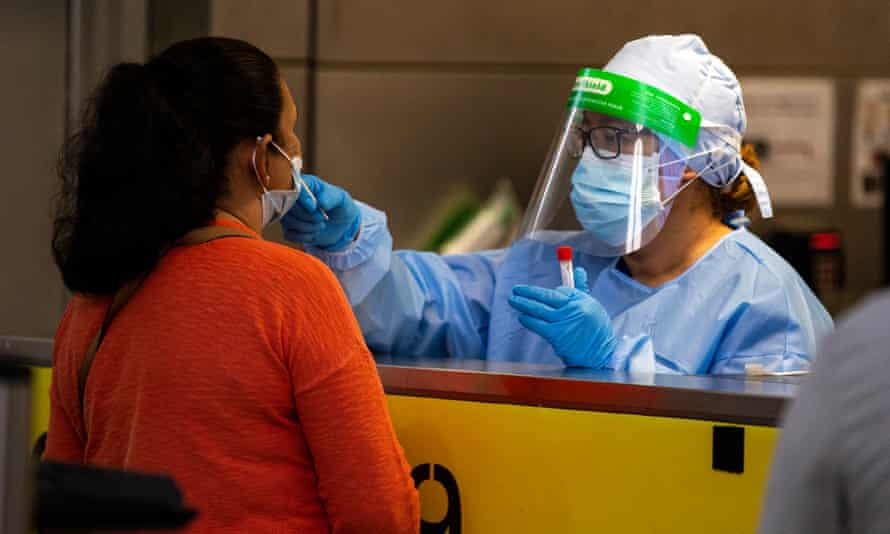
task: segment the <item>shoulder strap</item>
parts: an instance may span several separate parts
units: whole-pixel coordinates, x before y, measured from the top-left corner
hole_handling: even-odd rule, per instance
[[[145,273],[126,283],[116,291],[107,310],[101,326],[88,348],[80,366],[78,374],[78,395],[81,412],[83,417],[83,406],[86,383],[91,367],[112,320],[137,291],[149,273]],[[231,237],[258,238],[255,234],[234,228],[217,226],[199,228],[191,231],[176,242],[174,246],[192,246],[223,238]]]
[[[231,227],[217,226],[209,226],[195,229],[187,233],[175,243],[175,246],[189,246],[202,244],[211,241],[222,238],[233,237],[240,237],[253,239],[257,238],[256,234],[243,230]]]

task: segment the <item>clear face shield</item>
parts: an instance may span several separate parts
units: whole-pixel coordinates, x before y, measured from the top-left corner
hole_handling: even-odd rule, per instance
[[[625,77],[593,69],[581,69],[569,99],[568,108],[544,165],[520,230],[519,238],[555,243],[565,240],[566,232],[586,232],[584,238],[574,240],[584,252],[597,256],[615,257],[637,251],[651,241],[664,226],[673,198],[681,191],[682,176],[700,131],[701,117],[693,108],[658,89]]]

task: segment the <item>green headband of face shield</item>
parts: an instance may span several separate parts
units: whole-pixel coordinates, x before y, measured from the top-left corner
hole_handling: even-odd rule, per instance
[[[600,113],[638,124],[689,147],[695,147],[702,121],[700,113],[680,100],[657,88],[626,77],[591,68],[582,68],[579,72],[568,102],[568,107]]]

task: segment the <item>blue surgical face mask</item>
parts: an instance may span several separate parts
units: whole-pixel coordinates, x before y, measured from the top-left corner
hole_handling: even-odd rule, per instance
[[[295,205],[300,194],[299,172],[292,169],[292,189],[286,190],[269,190],[264,187],[264,191],[261,197],[262,211],[263,218],[262,223],[264,228],[270,224],[279,220]]]
[[[631,244],[640,241],[643,230],[657,217],[665,211],[662,206],[659,185],[658,155],[646,156],[620,155],[616,159],[602,160],[588,148],[584,152],[572,176],[572,189],[570,198],[578,220],[583,227],[604,244],[630,252]],[[638,165],[635,177],[634,164]]]

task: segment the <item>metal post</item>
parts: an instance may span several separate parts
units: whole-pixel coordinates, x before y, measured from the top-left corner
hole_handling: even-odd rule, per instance
[[[876,155],[879,162],[881,173],[881,185],[884,203],[883,204],[883,285],[886,287],[890,286],[890,151],[884,151]]]
[[[30,374],[27,368],[8,365],[0,363],[0,532],[8,534],[26,534],[30,530],[31,507],[30,456],[29,450],[31,389]]]

